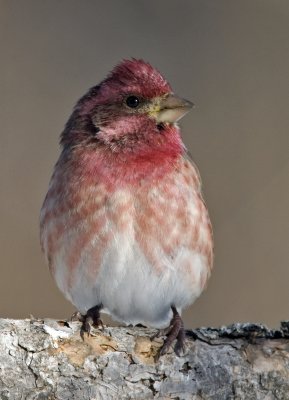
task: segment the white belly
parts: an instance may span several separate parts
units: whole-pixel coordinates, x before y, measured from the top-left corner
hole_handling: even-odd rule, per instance
[[[85,253],[85,258],[81,260],[75,271],[71,288],[66,287],[68,271],[60,252],[56,263],[55,278],[59,287],[73,304],[84,314],[92,307],[101,303],[104,307],[103,311],[111,315],[113,319],[128,324],[135,324],[140,323],[144,325],[158,328],[167,327],[172,316],[171,305],[175,305],[179,312],[194,301],[200,294],[203,288],[204,276],[207,275],[208,267],[205,259],[202,255],[182,247],[177,250],[173,259],[168,257],[159,249],[160,258],[168,258],[164,260],[166,268],[158,272],[148,261],[133,237],[117,233],[108,249],[104,251],[99,272],[96,277],[91,276],[90,270],[94,260],[89,257],[89,248]],[[191,268],[184,270],[183,266],[189,263]]]

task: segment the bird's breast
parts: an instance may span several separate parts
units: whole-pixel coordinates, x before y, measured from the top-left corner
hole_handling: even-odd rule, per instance
[[[128,271],[140,268],[135,277],[141,277],[142,267],[157,279],[168,274],[167,281],[172,282],[169,277],[177,277],[176,272],[186,283],[188,290],[197,286],[200,293],[208,278],[212,262],[212,241],[210,224],[206,208],[202,200],[197,183],[198,178],[191,165],[184,163],[174,173],[152,182],[140,181],[138,185],[110,189],[102,182],[83,183],[74,188],[71,182],[60,180],[56,173],[53,179],[41,213],[41,242],[52,272],[60,288],[72,302],[77,303],[73,298],[75,294],[75,288],[83,283],[87,286],[99,287],[99,280],[108,282],[117,289],[117,285],[122,285],[121,278]]]

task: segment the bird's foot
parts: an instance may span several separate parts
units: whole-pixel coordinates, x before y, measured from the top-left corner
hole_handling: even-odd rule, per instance
[[[78,321],[82,322],[82,325],[80,330],[80,334],[83,340],[84,338],[84,333],[86,333],[90,336],[92,326],[96,328],[100,328],[103,329],[104,327],[102,320],[100,318],[100,311],[102,307],[102,304],[94,306],[87,311],[86,315],[84,315],[77,311],[71,316],[71,320],[74,321]]]
[[[160,330],[153,338],[157,337],[166,336],[166,338],[163,345],[160,349],[158,356],[158,358],[163,355],[166,354],[169,348],[172,344],[176,338],[176,344],[174,348],[175,353],[179,356],[184,353],[185,349],[185,332],[183,322],[174,305],[173,307],[172,305],[173,317],[168,328]]]

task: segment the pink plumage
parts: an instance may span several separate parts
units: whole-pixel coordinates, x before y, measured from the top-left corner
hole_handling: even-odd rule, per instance
[[[98,323],[100,310],[109,313],[114,319],[127,324],[140,324],[158,328],[170,327],[161,354],[165,353],[173,340],[177,338],[176,353],[182,349],[184,337],[183,325],[180,316],[181,310],[191,304],[200,294],[205,287],[212,268],[213,249],[212,232],[207,210],[202,198],[200,178],[196,167],[187,157],[177,122],[191,107],[191,103],[174,95],[170,86],[157,70],[143,60],[125,60],[116,67],[100,85],[94,87],[79,100],[61,136],[62,151],[55,168],[41,212],[41,244],[52,274],[59,288],[83,315],[83,330],[89,331],[91,323]]]

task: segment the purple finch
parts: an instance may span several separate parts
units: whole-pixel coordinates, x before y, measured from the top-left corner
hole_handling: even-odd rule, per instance
[[[213,246],[211,226],[206,207],[202,199],[200,178],[196,167],[187,156],[177,122],[191,108],[192,103],[176,96],[168,83],[157,70],[144,61],[132,59],[121,62],[99,85],[90,89],[78,102],[61,135],[62,152],[56,165],[41,212],[41,244],[52,274],[59,288],[76,307],[83,316],[82,330],[89,332],[91,324],[100,324],[100,311],[110,314],[113,319],[128,324],[139,324],[162,329],[166,338],[159,354],[164,354],[176,338],[175,352],[179,353],[184,344],[184,327],[180,316],[182,309],[193,303],[205,287],[212,268]]]

